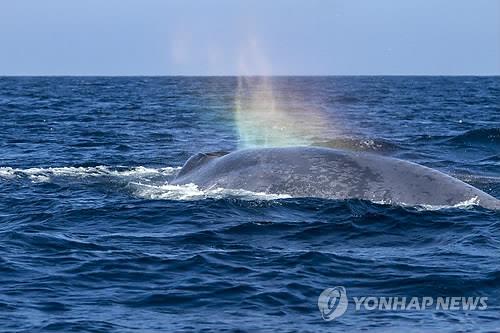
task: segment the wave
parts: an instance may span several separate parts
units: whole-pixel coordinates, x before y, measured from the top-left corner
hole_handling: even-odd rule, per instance
[[[451,142],[464,144],[471,143],[489,144],[500,145],[500,128],[485,128],[481,129],[474,129],[453,137],[447,140]]]
[[[479,207],[479,199],[478,197],[474,197],[472,198],[458,203],[454,205],[415,205],[417,206],[405,205],[403,203],[403,206],[413,207],[418,210],[429,211],[445,210],[450,209],[470,209],[475,207]]]
[[[94,167],[68,167],[30,168],[20,169],[22,168],[0,167],[0,178],[8,179],[23,178],[27,178],[35,182],[49,182],[55,178],[60,177],[85,178],[110,177],[114,177],[118,178],[123,177],[143,177],[159,175],[168,176],[175,175],[181,167],[148,168],[141,166],[131,168],[119,167],[113,168],[106,166],[96,166]]]
[[[464,146],[474,145],[485,146],[495,146],[500,145],[500,128],[483,128],[481,129],[477,129],[471,130],[461,133],[457,135],[420,135],[413,139],[413,143],[420,142],[428,142],[447,143],[459,146],[460,148]]]

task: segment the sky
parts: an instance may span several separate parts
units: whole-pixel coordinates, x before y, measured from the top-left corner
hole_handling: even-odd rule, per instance
[[[500,75],[500,0],[240,0],[0,0],[0,75]]]

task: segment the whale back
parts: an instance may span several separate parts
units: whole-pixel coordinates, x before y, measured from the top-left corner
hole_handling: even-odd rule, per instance
[[[212,152],[204,153],[200,152],[190,157],[185,163],[176,177],[181,177],[193,171],[198,169],[209,162],[214,159],[228,154],[230,152],[222,151]]]
[[[500,208],[499,200],[470,185],[436,170],[411,162],[364,152],[357,152],[318,147],[284,147],[280,148],[257,148],[241,150],[230,153],[220,152],[205,154],[198,154],[189,159],[172,184],[194,183],[203,189],[217,187],[229,189],[236,189],[277,194],[286,194],[296,197],[312,197],[334,199],[350,199],[354,198],[380,202],[413,205],[437,205],[450,206],[471,201],[476,202],[485,207]]]

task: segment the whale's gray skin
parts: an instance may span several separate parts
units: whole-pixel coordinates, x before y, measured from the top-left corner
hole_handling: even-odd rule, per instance
[[[344,199],[354,198],[394,204],[452,206],[472,199],[481,206],[492,209],[500,209],[500,201],[478,189],[446,174],[411,162],[364,152],[346,151],[320,147],[285,147],[281,148],[262,148],[248,149],[231,152],[200,153],[193,156],[188,160],[172,183],[179,184],[193,183],[203,189],[216,188],[236,189],[277,194],[286,194],[296,197],[310,197]]]

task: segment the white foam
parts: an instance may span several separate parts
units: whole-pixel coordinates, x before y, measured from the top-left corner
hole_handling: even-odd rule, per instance
[[[117,167],[113,168],[106,166],[97,166],[93,167],[62,167],[40,168],[23,168],[0,167],[0,179],[28,179],[34,183],[46,183],[62,181],[71,178],[76,180],[83,179],[87,182],[106,183],[112,182],[120,184],[125,189],[131,190],[133,195],[140,198],[156,200],[198,200],[208,198],[218,199],[227,197],[231,197],[246,200],[270,200],[290,198],[290,195],[275,194],[218,188],[203,190],[198,188],[195,184],[175,185],[168,184],[166,178],[171,178],[182,168],[178,167],[150,168],[142,166],[129,168]]]
[[[0,167],[0,178],[8,179],[19,178],[28,178],[36,182],[50,182],[55,177],[70,177],[83,178],[107,176],[118,177],[136,177],[155,176],[155,175],[168,176],[173,175],[181,168],[177,167],[153,168],[149,168],[141,166],[125,169],[112,168],[105,166],[97,166],[93,167],[60,167],[38,168],[27,168],[23,169],[19,168],[4,167]]]
[[[12,168],[8,167],[0,167],[0,178],[10,179],[15,178],[15,174]]]
[[[291,198],[291,196],[283,194],[272,194],[261,192],[254,192],[243,190],[236,190],[220,188],[216,188],[204,190],[200,189],[195,184],[177,185],[164,184],[162,185],[154,185],[139,183],[130,183],[130,185],[134,187],[134,192],[136,196],[147,199],[160,200],[197,200],[209,198],[215,199],[228,198],[235,198],[245,200],[271,200]]]
[[[454,205],[425,205],[425,204],[414,206],[416,209],[421,210],[433,211],[447,209],[470,209],[479,206],[479,197],[476,196],[462,202],[460,202]],[[405,206],[411,206],[409,205],[402,205]]]

